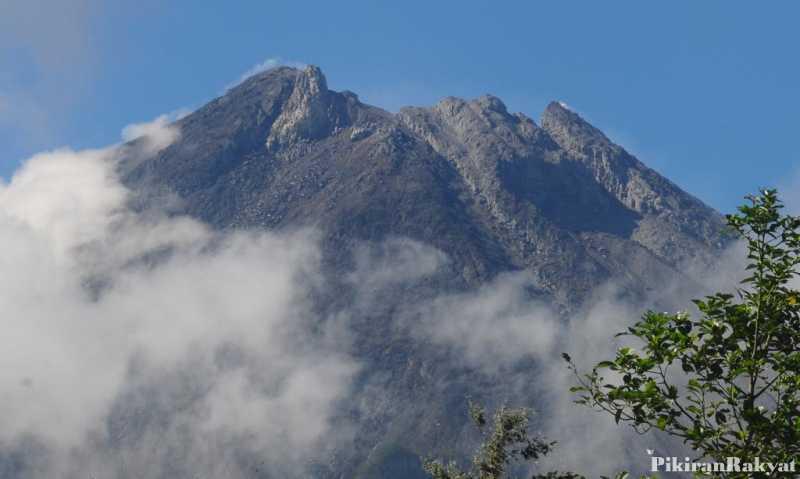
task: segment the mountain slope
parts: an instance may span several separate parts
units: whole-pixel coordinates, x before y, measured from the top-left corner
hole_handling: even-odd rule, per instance
[[[599,284],[615,283],[630,296],[640,298],[682,275],[681,264],[710,264],[724,245],[721,216],[634,158],[575,113],[555,102],[546,108],[540,126],[522,114],[511,114],[499,99],[488,95],[471,101],[448,97],[430,108],[408,107],[395,114],[361,103],[355,93],[330,91],[320,70],[279,67],[253,77],[176,123],[182,133],[177,141],[151,157],[123,162],[119,168],[126,184],[138,193],[140,203],[173,204],[175,211],[187,213],[221,229],[253,227],[277,230],[313,226],[321,232],[326,276],[336,291],[321,300],[320,309],[332,311],[353,301],[356,294],[343,279],[355,266],[354,249],[396,238],[409,238],[447,253],[447,264],[419,284],[386,292],[353,322],[355,356],[368,365],[359,384],[364,394],[377,383],[380,390],[374,405],[357,412],[360,439],[355,448],[336,457],[318,475],[334,477],[409,477],[419,452],[453,450],[462,440],[463,422],[451,413],[463,406],[463,396],[479,391],[494,397],[536,398],[534,385],[515,390],[503,381],[461,361],[458,357],[398,326],[403,305],[416,304],[441,294],[475,290],[506,272],[526,271],[530,278],[529,292],[566,315],[580,307]]]
[[[542,126],[565,152],[582,163],[592,174],[596,182],[628,208],[640,214],[641,218],[631,238],[644,246],[661,258],[673,265],[700,257],[707,262],[713,259],[707,256],[708,250],[715,251],[721,246],[720,231],[724,228],[721,218],[700,201],[684,192],[674,184],[646,166],[619,146],[614,144],[601,132],[586,122],[581,117],[558,102],[552,102],[542,115]]]
[[[539,287],[567,305],[581,301],[581,295],[603,280],[631,277],[630,287],[646,289],[661,281],[653,274],[688,261],[709,261],[720,246],[721,216],[639,162],[574,113],[553,102],[544,113],[541,128],[522,114],[509,114],[501,101],[489,95],[470,102],[449,97],[431,108],[404,108],[397,116],[360,102],[354,93],[329,91],[319,68],[296,69],[281,67],[254,77],[178,122],[182,137],[156,157],[134,165],[124,165],[126,183],[139,191],[176,193],[182,200],[183,210],[218,227],[280,227],[310,224],[321,227],[339,251],[356,240],[377,240],[397,234],[457,252],[453,256],[465,284],[476,286],[500,271],[527,268],[537,275]],[[624,257],[606,253],[613,249],[630,250]]]

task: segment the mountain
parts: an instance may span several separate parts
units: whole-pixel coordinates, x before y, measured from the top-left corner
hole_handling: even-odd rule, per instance
[[[542,115],[541,126],[520,113],[510,114],[499,99],[489,95],[470,101],[449,97],[430,108],[404,108],[396,115],[362,103],[354,93],[329,91],[323,73],[314,66],[301,70],[282,66],[257,75],[178,122],[182,138],[153,158],[125,167],[125,183],[140,191],[172,191],[181,198],[184,211],[220,228],[253,226],[271,228],[312,224],[321,227],[340,252],[357,240],[375,240],[398,234],[455,252],[453,256],[465,285],[477,285],[502,271],[525,268],[536,274],[540,288],[566,304],[578,301],[591,286],[608,279],[626,276],[631,287],[646,288],[661,284],[652,272],[672,270],[682,262],[709,261],[722,245],[719,235],[723,223],[719,214],[650,169],[562,104],[552,102]]]
[[[313,66],[302,69],[278,67],[254,76],[179,121],[180,138],[157,154],[120,163],[120,174],[142,204],[171,202],[176,212],[189,214],[219,229],[243,228],[290,229],[311,226],[320,231],[325,271],[335,291],[320,299],[320,309],[333,311],[353,301],[355,293],[342,278],[356,266],[355,249],[405,237],[447,253],[446,266],[417,285],[388,291],[353,323],[355,356],[368,365],[359,383],[364,392],[379,382],[380,391],[371,407],[350,413],[357,419],[360,437],[353,449],[340,452],[319,470],[319,477],[420,477],[416,455],[433,451],[452,451],[462,442],[464,423],[452,413],[463,408],[465,395],[482,393],[499,397],[536,397],[536,390],[512,391],[502,380],[464,364],[435,345],[399,327],[398,305],[415,304],[439,294],[473,291],[510,272],[527,272],[530,294],[567,316],[581,307],[598,285],[614,283],[630,297],[643,298],[673,280],[690,285],[684,265],[710,265],[725,245],[723,217],[618,146],[564,104],[552,102],[537,123],[521,113],[510,113],[501,100],[489,94],[473,100],[448,97],[431,107],[407,107],[394,114],[361,102],[355,93],[330,91],[321,70]]]

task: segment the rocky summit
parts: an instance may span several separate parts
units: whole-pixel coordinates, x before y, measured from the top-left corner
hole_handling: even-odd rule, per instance
[[[358,383],[356,397],[371,398],[366,405],[343,407],[341,417],[357,425],[356,439],[314,466],[318,477],[422,477],[417,456],[429,453],[454,453],[465,434],[464,399],[467,395],[510,398],[536,405],[536,387],[509,389],[500,376],[483,372],[403,327],[400,308],[437,295],[474,291],[508,272],[526,272],[530,294],[565,317],[581,308],[598,285],[613,283],[629,296],[642,298],[683,274],[685,265],[710,265],[725,245],[722,216],[641,162],[561,102],[551,102],[538,122],[520,113],[511,113],[499,98],[489,95],[470,100],[448,97],[430,107],[405,107],[395,114],[361,102],[354,92],[330,90],[319,67],[301,69],[280,67],[255,75],[179,121],[180,138],[156,154],[121,162],[120,174],[142,205],[170,200],[175,212],[188,214],[219,229],[252,228],[283,230],[311,227],[319,232],[325,273],[332,287],[318,299],[320,311],[335,311],[353,301],[355,293],[344,278],[357,267],[356,249],[402,238],[435,248],[447,256],[443,266],[416,284],[385,292],[353,319],[353,353],[365,366]],[[534,375],[536,364],[519,365]]]

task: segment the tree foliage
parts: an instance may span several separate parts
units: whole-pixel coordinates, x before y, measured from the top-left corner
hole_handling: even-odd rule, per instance
[[[532,437],[529,432],[529,421],[531,413],[529,409],[500,407],[495,413],[491,424],[489,425],[484,407],[469,402],[470,417],[483,435],[483,441],[474,455],[470,469],[461,469],[455,461],[444,464],[437,460],[428,459],[424,461],[424,470],[434,479],[498,479],[509,477],[516,464],[534,463],[540,458],[550,453],[557,444],[538,437]],[[534,475],[532,479],[585,479],[581,475],[569,472],[549,472]],[[622,472],[615,479],[625,479],[628,475]]]
[[[781,213],[782,204],[774,190],[765,190],[760,195],[748,197],[749,203],[740,207],[738,213],[726,216],[728,224],[747,243],[747,276],[732,293],[717,293],[694,302],[699,313],[694,316],[681,312],[673,314],[649,311],[622,335],[631,337],[639,348],[621,347],[612,359],[597,363],[589,373],[579,373],[569,356],[563,355],[580,383],[571,390],[578,394],[577,402],[608,413],[619,423],[629,423],[641,434],[655,428],[682,439],[702,458],[723,462],[727,457],[781,463],[796,460],[800,451],[800,294],[792,286],[800,259],[800,218]],[[734,473],[722,477],[740,477]]]

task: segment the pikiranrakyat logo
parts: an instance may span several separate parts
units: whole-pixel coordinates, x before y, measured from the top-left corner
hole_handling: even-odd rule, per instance
[[[763,473],[767,474],[789,472],[796,472],[795,462],[781,463],[763,462],[757,457],[750,461],[746,462],[737,457],[728,457],[722,462],[710,461],[706,462],[693,460],[688,457],[680,458],[674,456],[668,457],[655,455],[655,450],[647,449],[647,453],[651,458],[650,472],[694,472],[707,474],[740,472],[751,473]]]

